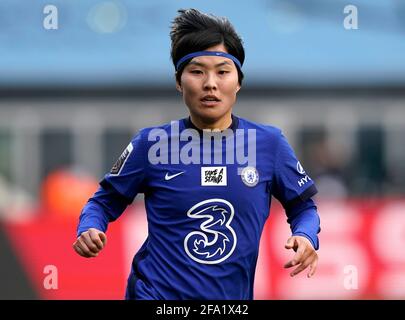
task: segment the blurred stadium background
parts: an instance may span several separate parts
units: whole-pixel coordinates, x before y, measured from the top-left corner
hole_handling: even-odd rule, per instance
[[[237,115],[282,128],[306,169],[316,182],[320,192],[317,198],[322,222],[320,261],[316,277],[308,281],[304,275],[291,279],[282,267],[290,255],[283,247],[289,231],[284,214],[276,201],[263,235],[255,287],[256,299],[405,299],[405,41],[405,2],[400,0],[362,0],[342,1],[300,0],[208,1],[119,0],[45,1],[1,0],[0,8],[0,299],[122,299],[132,257],[146,236],[146,223],[142,197],[138,198],[119,220],[110,226],[108,246],[98,259],[87,260],[75,255],[71,248],[81,207],[97,188],[97,183],[110,168],[137,130],[187,116],[186,108],[175,89],[173,67],[170,61],[169,26],[178,9],[192,7],[229,18],[243,38],[246,50],[245,82],[234,110]],[[347,31],[343,26],[345,5],[357,5],[359,29]],[[58,8],[58,30],[46,30],[43,25],[44,7],[51,4]],[[57,269],[57,288],[49,289],[49,265]]]

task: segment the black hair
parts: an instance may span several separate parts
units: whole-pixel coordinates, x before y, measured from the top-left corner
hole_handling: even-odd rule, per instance
[[[229,53],[237,58],[243,66],[245,55],[242,38],[237,34],[234,28],[227,18],[221,17],[203,13],[195,9],[180,9],[172,23],[170,35],[171,39],[171,58],[174,65],[184,56],[190,53],[198,51],[203,51],[215,45],[223,44]],[[189,59],[180,65],[176,73],[176,79],[180,84],[181,75],[185,67],[191,59]],[[241,85],[244,75],[238,66],[237,66],[239,84]]]

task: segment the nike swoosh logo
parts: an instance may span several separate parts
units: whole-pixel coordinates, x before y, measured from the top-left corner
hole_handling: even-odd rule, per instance
[[[184,173],[186,171],[183,171],[172,175],[170,175],[167,173],[166,172],[165,179],[166,181],[170,180]]]

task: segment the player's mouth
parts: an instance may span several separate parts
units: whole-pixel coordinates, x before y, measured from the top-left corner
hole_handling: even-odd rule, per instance
[[[202,105],[207,106],[215,106],[217,105],[222,101],[214,95],[207,95],[200,99]]]

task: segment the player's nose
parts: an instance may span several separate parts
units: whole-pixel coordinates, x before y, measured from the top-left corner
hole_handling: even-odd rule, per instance
[[[216,90],[217,88],[217,80],[215,75],[211,73],[207,73],[206,77],[204,78],[204,82],[203,84],[204,90],[208,91],[211,90]]]

